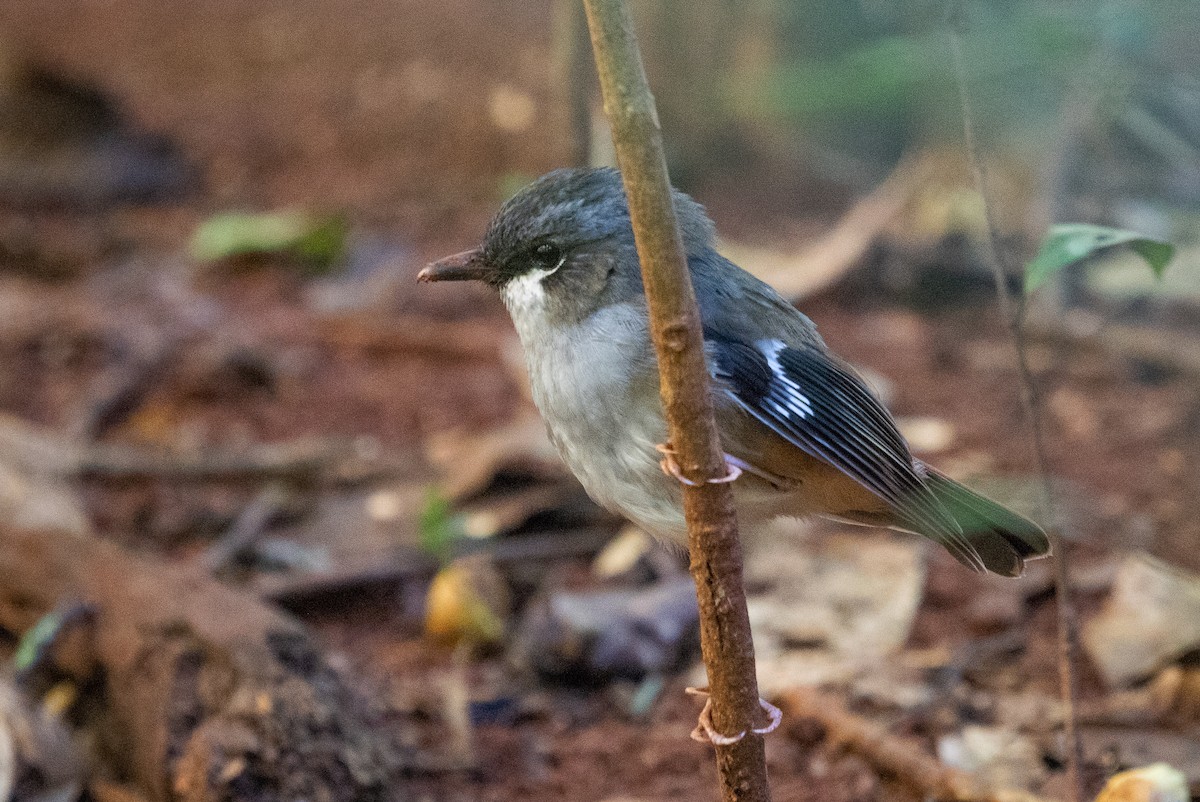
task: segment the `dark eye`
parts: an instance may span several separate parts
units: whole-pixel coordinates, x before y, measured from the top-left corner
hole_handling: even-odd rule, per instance
[[[562,258],[562,252],[557,246],[551,243],[541,243],[535,247],[532,253],[532,260],[539,267],[543,269],[554,269],[558,266]]]

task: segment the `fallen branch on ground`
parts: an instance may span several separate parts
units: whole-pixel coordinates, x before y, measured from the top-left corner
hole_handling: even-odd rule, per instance
[[[1049,802],[1022,791],[980,788],[978,781],[970,775],[943,765],[934,758],[921,752],[914,744],[890,733],[882,726],[847,710],[839,700],[810,688],[797,688],[783,694],[779,701],[781,707],[789,717],[810,719],[820,723],[829,742],[848,749],[865,758],[877,769],[898,779],[921,793],[924,797],[947,802]]]
[[[205,452],[190,454],[168,454],[119,445],[99,444],[86,449],[80,457],[77,473],[86,478],[109,481],[165,480],[190,481],[284,480],[306,482],[315,480],[337,460],[334,450],[329,444],[308,439],[261,445],[240,453]]]
[[[120,547],[88,536],[0,527],[0,626],[19,633],[64,599],[77,599],[95,607],[95,653],[104,673],[103,720],[97,730],[106,734],[105,751],[122,776],[130,777],[154,802],[248,802],[266,799],[301,798],[348,802],[380,799],[400,762],[395,745],[366,717],[365,704],[326,663],[301,624],[252,598],[208,579],[203,572],[131,555]]]

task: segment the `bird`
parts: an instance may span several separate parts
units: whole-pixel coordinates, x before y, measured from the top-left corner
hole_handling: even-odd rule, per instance
[[[1026,561],[1050,554],[1049,540],[1039,525],[969,489],[914,456],[889,412],[854,368],[829,350],[811,320],[768,285],[717,253],[714,225],[700,204],[674,188],[672,199],[701,318],[715,416],[740,522],[752,524],[779,516],[818,516],[916,533],[937,542],[969,569],[1012,577],[1021,575]],[[671,458],[640,265],[621,174],[613,168],[562,168],[541,176],[504,203],[491,221],[480,246],[427,265],[417,276],[423,282],[478,280],[498,290],[515,326],[526,361],[533,399],[562,458],[593,499],[663,541],[686,545],[687,531],[682,506],[682,476]]]

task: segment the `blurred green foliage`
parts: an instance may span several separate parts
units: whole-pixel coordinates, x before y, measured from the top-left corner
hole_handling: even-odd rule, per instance
[[[457,543],[465,536],[462,517],[453,513],[451,502],[435,489],[430,489],[419,517],[418,526],[421,549],[432,556],[444,565],[449,563],[455,552]]]
[[[817,2],[776,5],[782,27],[778,38],[779,57],[761,81],[728,87],[734,107],[797,122],[808,136],[817,136],[855,150],[873,144],[886,153],[897,153],[914,139],[959,138],[962,124],[948,39],[946,3]],[[1035,144],[1037,130],[1055,123],[1069,93],[1088,93],[1107,113],[1117,113],[1135,88],[1170,83],[1173,76],[1200,75],[1200,62],[1193,44],[1200,32],[1200,3],[1169,0],[1158,2],[1053,2],[1049,0],[963,0],[959,24],[970,85],[981,128],[994,138],[1019,137]]]
[[[70,617],[68,609],[59,609],[46,614],[42,617],[22,636],[12,660],[13,669],[18,672],[27,672],[35,667]]]
[[[344,220],[337,217],[325,217],[301,211],[279,211],[260,213],[221,212],[205,220],[193,234],[190,246],[191,255],[199,261],[210,262],[241,256],[281,254],[293,257],[315,270],[324,271],[340,260],[345,252],[348,230]]]
[[[1142,258],[1150,267],[1156,277],[1161,279],[1175,252],[1174,245],[1130,231],[1086,224],[1059,224],[1051,227],[1034,259],[1025,268],[1025,292],[1032,292],[1067,266],[1083,262],[1118,248],[1127,248]]]
[[[538,177],[534,174],[522,171],[508,171],[498,177],[496,191],[497,200],[501,202],[506,201],[515,195],[522,189]]]

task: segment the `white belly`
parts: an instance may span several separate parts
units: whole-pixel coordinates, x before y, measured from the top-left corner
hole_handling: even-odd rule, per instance
[[[656,445],[666,441],[666,427],[658,397],[657,379],[643,313],[623,304],[600,310],[582,324],[565,327],[533,326],[529,309],[512,309],[528,364],[534,400],[547,423],[549,434],[568,466],[597,503],[634,521],[656,537],[682,542],[686,539],[679,484],[661,473]]]

